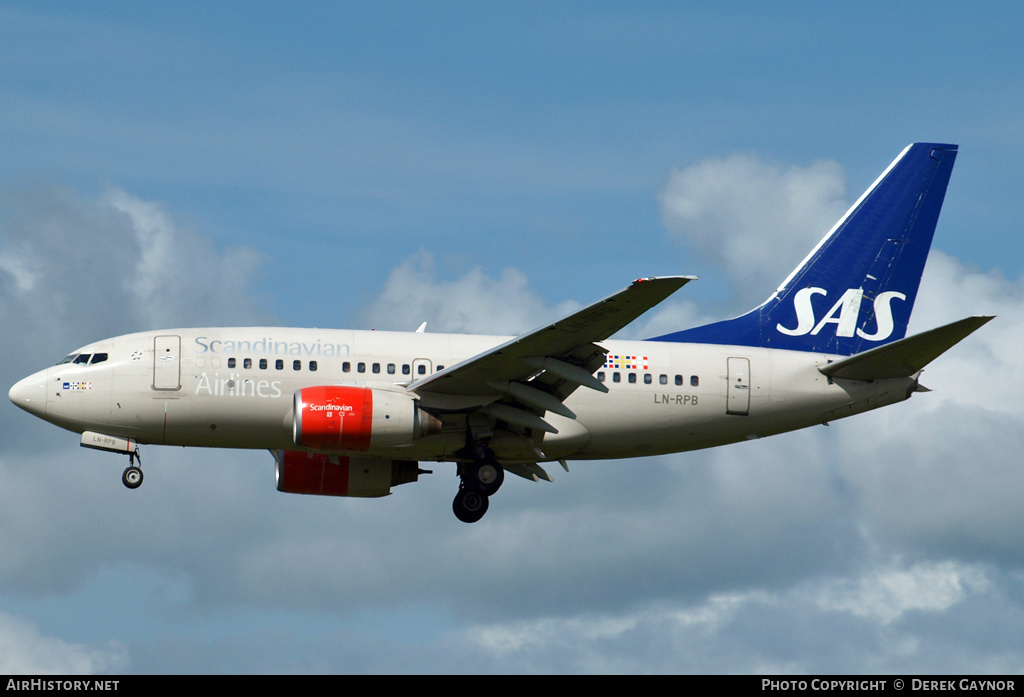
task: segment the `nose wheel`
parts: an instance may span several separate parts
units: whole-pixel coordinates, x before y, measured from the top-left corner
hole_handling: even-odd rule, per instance
[[[125,469],[122,476],[122,481],[125,486],[130,489],[135,489],[142,485],[143,479],[143,473],[140,467],[132,465]]]
[[[129,489],[137,489],[143,482],[144,476],[141,467],[141,458],[137,451],[129,453],[129,465],[124,471],[122,475],[122,481],[125,487]],[[138,458],[138,464],[135,463]]]

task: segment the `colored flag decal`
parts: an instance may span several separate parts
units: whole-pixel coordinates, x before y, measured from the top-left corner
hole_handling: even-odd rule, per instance
[[[603,367],[612,370],[649,370],[648,357],[644,356],[626,355],[613,355],[609,354],[606,358],[606,362]]]
[[[75,391],[78,390],[92,390],[92,382],[83,382],[77,381],[75,382],[62,382],[62,389]]]

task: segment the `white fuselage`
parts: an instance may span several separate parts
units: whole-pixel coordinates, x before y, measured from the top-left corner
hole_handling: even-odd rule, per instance
[[[14,389],[41,418],[75,432],[94,431],[153,444],[282,450],[293,449],[293,396],[298,389],[324,385],[347,385],[402,391],[407,384],[465,360],[509,339],[491,336],[256,327],[184,329],[138,333],[96,342],[77,351],[82,355],[107,355],[100,363],[63,363],[24,379]],[[917,384],[913,378],[861,381],[831,380],[817,370],[833,357],[805,352],[722,345],[610,340],[603,343],[610,360],[597,374],[609,389],[607,394],[581,386],[564,401],[576,420],[548,412],[544,417],[559,432],[533,434],[530,440],[496,431],[491,446],[499,458],[509,461],[620,458],[693,450],[798,429],[905,400]],[[466,419],[445,403],[444,429],[407,442],[374,449],[374,455],[412,460],[452,460],[466,442]],[[459,397],[468,407],[495,400],[495,396]],[[423,407],[435,408],[424,395]]]

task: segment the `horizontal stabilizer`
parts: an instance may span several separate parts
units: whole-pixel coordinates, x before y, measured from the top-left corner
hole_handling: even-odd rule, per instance
[[[992,316],[974,316],[919,334],[854,355],[821,367],[820,372],[832,378],[859,380],[870,380],[907,377],[914,375],[936,358],[992,319]]]

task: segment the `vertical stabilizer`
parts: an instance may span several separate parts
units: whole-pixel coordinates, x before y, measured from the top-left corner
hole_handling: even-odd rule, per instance
[[[737,318],[657,337],[652,340],[756,346],[845,355],[850,355],[904,338],[957,151],[956,144],[915,143],[907,147],[762,305]]]

